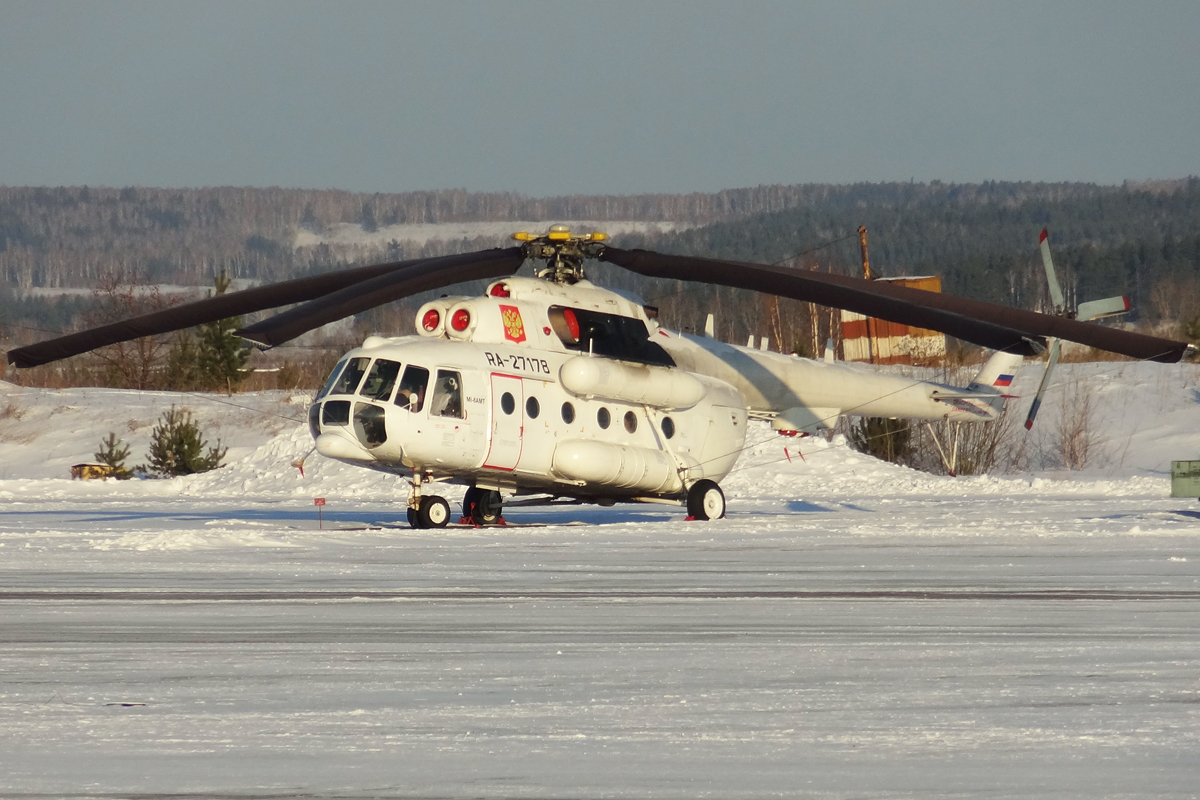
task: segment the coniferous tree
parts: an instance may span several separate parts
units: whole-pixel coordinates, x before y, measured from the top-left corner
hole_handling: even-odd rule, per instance
[[[221,467],[227,448],[221,447],[218,439],[216,446],[209,448],[190,411],[172,406],[169,411],[163,413],[151,436],[151,446],[148,454],[149,466],[146,470],[163,477],[171,477],[208,471]]]
[[[132,477],[132,473],[124,464],[129,455],[131,449],[119,439],[114,432],[110,432],[107,438],[102,441],[98,450],[94,453],[94,457],[98,463],[104,464],[112,468],[111,476],[119,480],[125,480]]]
[[[324,227],[316,215],[313,203],[308,202],[305,206],[298,224],[302,228],[314,233],[323,233]]]
[[[371,203],[363,202],[360,213],[356,221],[357,221],[364,231],[373,233],[378,230],[378,225],[373,206]]]
[[[167,360],[165,385],[170,389],[176,391],[193,391],[201,388],[202,380],[199,368],[197,340],[189,329],[177,333]]]
[[[223,389],[230,392],[245,378],[244,368],[250,353],[248,345],[233,333],[242,326],[242,317],[236,316],[201,325],[191,331],[183,331],[176,335],[175,343],[167,359],[167,386],[178,391],[210,391]],[[231,282],[227,273],[222,272],[214,278],[214,290],[217,295],[225,294]]]
[[[233,334],[242,326],[242,317],[235,316],[199,326],[197,364],[204,389],[224,389],[230,391],[245,378],[243,370],[251,352],[247,343]],[[226,292],[231,282],[227,273],[223,272],[214,278],[215,294],[220,295]]]

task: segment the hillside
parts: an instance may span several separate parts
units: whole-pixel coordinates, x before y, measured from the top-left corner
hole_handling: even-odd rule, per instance
[[[83,313],[95,304],[86,291],[114,272],[149,283],[204,287],[222,270],[244,285],[366,263],[440,255],[503,245],[510,231],[563,221],[610,230],[617,245],[854,273],[861,269],[855,232],[860,224],[869,229],[871,259],[877,275],[937,274],[946,292],[1029,308],[1045,308],[1045,282],[1036,246],[1038,231],[1047,226],[1067,296],[1083,300],[1125,293],[1134,301],[1130,320],[1179,336],[1178,322],[1200,318],[1200,178],[1111,186],[1076,183],[991,182],[982,184],[908,183],[766,186],[708,194],[538,198],[457,190],[374,195],[280,188],[126,189],[0,187],[0,331],[6,349],[80,326]],[[634,292],[663,307],[663,320],[672,328],[699,329],[707,313],[718,310],[718,335],[732,341],[766,335],[785,349],[810,347],[801,340],[823,342],[829,326],[806,304],[768,301],[752,293],[647,280],[599,263],[589,269],[605,285]],[[406,333],[418,298],[362,316],[360,325],[387,333]]]

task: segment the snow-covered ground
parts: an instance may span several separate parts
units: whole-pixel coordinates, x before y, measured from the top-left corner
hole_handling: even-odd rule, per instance
[[[1118,363],[1065,365],[1058,381],[1061,397],[1090,397],[1102,455],[1089,469],[959,478],[930,476],[875,461],[834,442],[782,440],[761,429],[725,487],[730,516],[713,523],[688,523],[671,507],[515,509],[507,516],[532,527],[414,531],[403,525],[404,481],[309,457],[303,477],[289,464],[312,446],[302,424],[306,398],[280,393],[228,397],[88,390],[31,390],[0,383],[0,796],[622,797],[1195,797],[1200,783],[1200,501],[1169,498],[1168,462],[1200,457],[1200,367]],[[208,434],[230,447],[227,468],[171,481],[79,482],[65,477],[112,430],[131,445],[137,462],[158,415],[173,403],[191,408]],[[1052,438],[1058,397],[1048,398],[1034,435]],[[1039,370],[1027,366],[1014,385],[1018,394],[1031,392]],[[328,498],[319,529],[314,496]]]

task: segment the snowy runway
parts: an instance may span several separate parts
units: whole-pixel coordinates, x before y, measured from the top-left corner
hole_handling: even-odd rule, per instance
[[[537,527],[413,531],[403,525],[404,481],[312,457],[302,478],[289,464],[313,446],[301,420],[306,399],[276,393],[235,397],[7,387],[0,437],[0,797],[281,797],[555,798],[604,797],[1019,798],[1196,797],[1200,779],[1200,503],[1168,498],[1168,461],[1200,454],[1200,367],[1116,364],[1064,366],[1092,379],[1106,455],[1089,472],[965,478],[934,477],[878,462],[836,442],[783,440],[764,430],[724,483],[731,515],[715,523],[685,523],[680,509],[658,506],[511,509],[506,516]],[[111,430],[126,436],[139,459],[154,420],[170,404],[190,405],[209,432],[230,444],[229,467],[171,481],[75,482],[63,478]],[[326,497],[325,530],[318,529],[313,497]]]
[[[493,797],[697,796],[950,797],[980,793],[1011,797],[1193,796],[1200,781],[1200,543],[1193,506],[1159,497],[898,497],[834,499],[736,501],[726,522],[685,524],[673,508],[522,510],[544,528],[418,531],[371,527],[396,518],[396,507],[359,502],[330,521],[349,530],[316,530],[312,509],[299,503],[147,498],[139,501],[15,503],[2,516],[0,752],[7,794],[111,795]]]

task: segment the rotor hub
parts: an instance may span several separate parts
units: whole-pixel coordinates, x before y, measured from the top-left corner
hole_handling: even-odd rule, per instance
[[[550,227],[546,234],[536,235],[523,231],[512,234],[514,240],[524,242],[522,249],[526,258],[544,261],[545,267],[537,271],[537,276],[561,284],[573,284],[584,279],[583,261],[588,258],[598,258],[604,249],[603,242],[609,238],[606,234],[599,232],[574,235],[566,225],[557,224]]]

